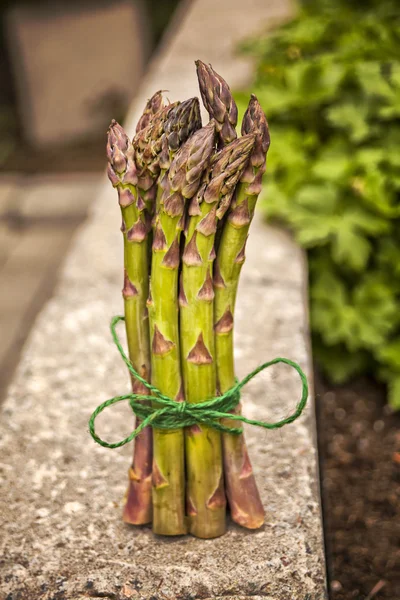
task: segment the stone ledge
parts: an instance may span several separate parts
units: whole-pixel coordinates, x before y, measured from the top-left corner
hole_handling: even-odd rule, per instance
[[[67,262],[57,292],[39,316],[3,409],[0,430],[0,474],[3,486],[1,513],[3,528],[0,593],[10,600],[108,598],[118,600],[130,598],[161,600],[227,599],[322,600],[326,597],[325,575],[312,398],[304,416],[293,424],[273,433],[247,427],[249,450],[267,513],[267,524],[257,532],[248,532],[231,523],[227,534],[215,540],[200,540],[189,537],[170,539],[154,537],[148,527],[132,528],[121,522],[121,499],[124,493],[131,448],[109,451],[93,444],[87,433],[87,418],[98,403],[129,388],[127,375],[111,342],[108,325],[111,315],[122,312],[120,263],[122,250],[117,202],[109,185],[104,184],[95,204],[91,221],[82,228]],[[286,233],[255,220],[238,298],[236,351],[239,378],[259,363],[280,355],[295,359],[312,377],[305,290],[307,275],[303,254]],[[190,48],[199,13],[209,9],[210,0],[192,1],[181,27],[151,71],[145,95],[161,87],[158,69],[166,65],[170,74],[175,72],[174,97],[197,93],[192,59],[198,56]],[[291,412],[301,390],[297,374],[283,366],[265,372],[247,386],[243,398],[245,415],[273,420]],[[259,27],[273,3],[253,0],[249,4],[260,9],[257,18],[242,7],[242,0],[219,0],[217,18],[224,14],[242,15],[246,34]],[[120,407],[99,420],[99,432],[108,439],[118,439],[128,432],[131,416],[127,408]],[[191,69],[190,80],[181,79],[177,67],[183,63],[183,47],[185,62]],[[205,60],[218,55],[218,40],[210,39]],[[139,106],[131,112],[130,128],[144,100],[141,92]],[[213,60],[214,66],[226,75],[223,64]],[[232,58],[234,38],[232,29],[229,48]],[[232,71],[231,85],[238,85]]]

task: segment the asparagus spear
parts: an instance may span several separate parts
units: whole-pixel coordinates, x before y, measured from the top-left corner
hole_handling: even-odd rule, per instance
[[[175,156],[165,180],[163,191],[154,229],[152,260],[151,292],[148,304],[150,321],[150,333],[152,341],[151,363],[152,367],[152,383],[165,394],[178,401],[183,400],[180,360],[178,308],[178,273],[180,262],[180,237],[183,226],[185,201],[192,197],[197,191],[202,173],[207,166],[214,148],[215,130],[215,122],[210,122],[207,126],[193,134]],[[153,493],[153,532],[165,535],[177,535],[186,533],[185,504],[184,434],[182,429],[171,431],[154,429]]]
[[[172,109],[169,117],[164,126],[164,131],[159,159],[160,173],[158,179],[158,183],[156,207],[156,212],[158,212],[160,202],[164,186],[166,174],[177,151],[188,138],[196,131],[202,127],[199,102],[197,96],[179,104]]]
[[[189,137],[197,130],[202,127],[199,102],[197,97],[193,97],[183,102],[178,104],[170,111],[168,120],[164,123],[164,133],[162,141],[161,153],[159,159],[159,163],[160,169],[166,171],[169,167],[176,152]]]
[[[189,403],[197,403],[216,395],[216,371],[213,323],[213,299],[212,268],[214,257],[214,242],[217,220],[222,218],[228,207],[233,192],[254,144],[254,136],[248,135],[231,143],[213,157],[210,167],[198,193],[192,200],[189,207],[189,220],[184,251],[180,295],[181,351],[185,398]],[[225,500],[222,465],[221,436],[216,430],[203,425],[195,425],[186,432],[187,481],[187,510],[190,523],[190,532],[198,537],[210,538],[222,535],[225,530]]]
[[[139,147],[135,152],[135,145],[131,143],[122,128],[115,121],[110,126],[107,150],[109,161],[108,172],[111,182],[118,190],[123,221],[122,228],[124,239],[124,264],[125,270],[123,291],[125,314],[125,322],[130,360],[136,369],[146,378],[150,378],[150,350],[146,303],[148,295],[149,249],[149,226],[154,203],[155,191],[154,180],[157,176],[158,162],[158,154],[152,150],[160,147],[164,123],[174,105],[162,107],[162,94],[158,91],[148,102],[137,127],[138,131],[135,140],[141,139]],[[132,465],[129,471],[129,483],[123,513],[123,519],[130,524],[142,524],[150,522],[152,517],[152,429],[146,427],[135,440]],[[135,379],[132,379],[132,388],[135,393],[148,394],[148,390]],[[138,155],[143,159],[139,162],[141,170],[139,174],[136,163]],[[152,171],[147,167],[151,163]],[[127,173],[123,174],[125,168]]]
[[[148,296],[149,250],[150,216],[153,212],[156,189],[155,183],[160,169],[159,161],[164,135],[164,126],[178,137],[179,142],[193,131],[182,118],[182,111],[178,112],[178,120],[174,112],[180,103],[172,104],[157,111],[157,107],[162,104],[161,92],[157,92],[148,102],[137,127],[138,132],[132,145],[122,128],[114,121],[110,128],[107,150],[109,161],[108,174],[113,184],[118,190],[123,220],[125,274],[123,291],[125,310],[125,319],[130,359],[135,368],[147,379],[150,375],[150,356],[146,301]],[[123,517],[126,522],[137,524],[151,522],[151,487],[152,433],[150,428],[146,428],[135,441],[133,462],[129,472],[129,483]],[[134,379],[131,384],[135,393],[147,394],[147,389]],[[178,126],[168,125],[170,118],[178,121]],[[168,140],[168,148],[176,143],[174,139]]]
[[[257,99],[253,94],[244,117],[242,125],[242,134],[256,133],[256,139],[247,168],[241,176],[234,199],[227,214],[217,252],[214,283],[215,291],[215,332],[217,379],[220,393],[224,393],[235,384],[233,330],[233,316],[240,272],[245,259],[245,246],[258,195],[261,190],[262,175],[265,171],[266,157],[270,142],[267,120]],[[243,526],[252,529],[260,527],[264,521],[265,515],[249,458],[244,437],[223,433],[222,440],[226,491],[232,519]],[[223,424],[233,427],[238,425],[227,418]]]
[[[217,122],[217,128],[219,132],[219,149],[237,138],[236,128],[238,117],[238,110],[227,82],[217,73],[213,69],[211,65],[207,65],[198,59],[196,65],[198,80],[203,103],[211,118],[214,118]],[[219,243],[223,221],[219,220],[216,234],[215,245],[215,249],[217,250]]]
[[[160,90],[155,93],[147,102],[142,114],[137,124],[136,129],[136,133],[142,130],[149,125],[152,118],[163,106],[163,102],[162,91]]]
[[[211,118],[215,119],[217,123],[217,131],[219,132],[220,144],[221,147],[233,141],[237,137],[236,128],[238,117],[238,112],[237,107],[227,83],[219,74],[214,71],[211,65],[207,65],[198,59],[195,63],[196,67],[200,90],[203,103]]]
[[[148,125],[142,129],[138,131],[133,140],[133,145],[135,152],[135,162],[137,169],[138,180],[137,187],[140,191],[140,196],[150,214],[154,213],[157,188],[156,184],[160,171],[160,166],[159,162],[164,138],[164,128],[174,108],[178,106],[178,102],[160,108],[160,109],[150,120]]]
[[[122,229],[124,240],[124,266],[125,270],[123,292],[126,329],[130,359],[135,369],[147,380],[150,375],[150,350],[146,302],[148,295],[148,220],[144,206],[137,192],[137,177],[133,147],[128,137],[121,126],[113,120],[108,132],[107,154],[109,162],[108,167],[108,174],[112,184],[117,188],[122,215]],[[152,444],[152,435],[151,428],[145,428],[136,439],[132,465],[129,471],[129,484],[123,517],[126,522],[134,524],[150,523],[152,510],[151,500]],[[146,395],[147,389],[134,378],[131,384],[134,392]]]
[[[133,141],[133,145],[135,149],[135,160],[138,170],[138,188],[149,212],[154,212],[155,206],[154,202],[157,192],[157,180],[161,174],[162,179],[174,154],[192,133],[201,127],[200,109],[197,98],[192,98],[182,103],[176,102],[160,109],[153,117],[145,128],[138,131]]]

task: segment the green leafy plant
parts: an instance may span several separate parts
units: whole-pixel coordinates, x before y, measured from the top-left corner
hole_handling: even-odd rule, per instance
[[[268,184],[261,203],[268,218],[281,220],[292,228],[299,243],[309,250],[311,318],[315,359],[333,382],[344,382],[352,376],[365,371],[388,383],[389,401],[393,407],[400,409],[400,60],[400,14],[395,2],[342,3],[330,1],[305,4],[296,19],[272,34],[247,43],[244,50],[256,57],[258,65],[254,90],[270,121],[273,142],[268,161]],[[244,106],[249,94],[238,94],[239,105]]]

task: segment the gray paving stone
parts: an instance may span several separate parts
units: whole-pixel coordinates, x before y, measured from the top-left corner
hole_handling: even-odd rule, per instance
[[[3,249],[0,243],[0,332],[1,337],[0,352],[0,399],[6,385],[10,378],[10,372],[14,368],[23,342],[26,338],[33,319],[42,303],[48,298],[56,277],[55,269],[61,262],[70,241],[72,232],[69,228],[63,227],[57,231],[47,228],[37,228],[13,231],[9,229],[5,229],[5,236],[8,246]],[[0,226],[0,237],[2,232]]]
[[[109,451],[93,444],[87,432],[87,419],[99,402],[128,390],[128,377],[109,336],[109,318],[122,311],[121,286],[122,245],[116,196],[104,180],[88,225],[83,228],[66,263],[59,289],[38,318],[4,407],[0,427],[0,464],[3,489],[1,512],[3,527],[0,594],[19,594],[19,600],[35,597],[73,599],[81,598],[204,599],[326,600],[325,576],[312,397],[304,417],[287,427],[270,433],[252,427],[246,430],[249,450],[268,516],[266,525],[257,532],[248,532],[232,524],[224,537],[207,541],[188,537],[166,539],[153,536],[149,527],[133,528],[121,522],[121,501],[125,488],[131,448]],[[239,378],[261,362],[282,354],[300,363],[311,379],[312,373],[306,303],[306,267],[303,254],[286,233],[262,224],[258,218],[251,231],[237,306],[236,360]],[[194,67],[186,67],[181,80],[179,66],[197,56],[196,35],[199,17],[203,27],[227,14],[239,17],[245,34],[257,29],[269,14],[264,1],[251,0],[249,6],[260,8],[255,16],[237,0],[220,0],[217,11],[210,12],[210,0],[197,0],[191,4],[185,20],[154,66],[127,123],[131,128],[145,98],[154,90],[163,86],[164,67],[170,74],[170,87],[179,97],[195,93]],[[288,414],[299,399],[300,385],[297,374],[282,365],[265,372],[249,384],[243,396],[245,415],[273,420]],[[127,407],[114,408],[99,419],[98,430],[108,440],[119,439],[129,433],[131,417]],[[211,59],[224,74],[235,44],[233,28],[226,35],[226,57],[216,62],[220,40],[210,35],[205,60]],[[235,70],[231,67],[231,84],[236,87]],[[272,2],[266,6],[284,11],[281,6]]]
[[[93,201],[95,192],[98,186],[98,176],[92,174],[86,175],[79,174],[75,175],[55,175],[28,177],[24,178],[20,185],[19,192],[19,200],[12,210],[22,218],[31,221],[58,220],[61,224],[63,220],[82,218],[86,215],[91,202]]]
[[[95,264],[87,274],[85,286],[66,277],[57,294],[39,318],[4,409],[0,462],[6,464],[3,475],[3,553],[5,560],[3,574],[9,581],[0,590],[35,593],[43,583],[56,592],[55,578],[63,574],[66,599],[83,594],[89,581],[104,594],[120,599],[118,588],[136,578],[141,587],[139,598],[205,597],[211,598],[231,592],[232,597],[302,598],[308,593],[324,599],[324,564],[317,483],[312,404],[303,419],[282,430],[268,433],[250,428],[247,432],[249,449],[268,514],[267,526],[253,534],[231,525],[225,537],[208,542],[188,537],[165,541],[154,537],[148,528],[131,529],[121,522],[120,514],[130,450],[108,451],[94,445],[87,434],[87,418],[98,402],[129,389],[126,374],[110,341],[108,322],[110,315],[121,311],[119,272],[115,263],[112,271],[98,273]],[[295,282],[289,285],[278,282],[241,285],[237,314],[237,360],[239,377],[264,360],[282,355],[295,359],[310,373],[307,326],[302,289]],[[249,385],[243,399],[246,415],[273,420],[289,413],[299,396],[298,377],[284,366],[265,373]],[[129,413],[126,407],[112,411],[99,422],[99,431],[108,439],[116,439],[128,433]],[[90,227],[97,232],[100,257],[114,247],[121,251],[119,236],[103,236],[108,224],[98,220]],[[260,227],[254,231],[249,244],[258,248],[276,233],[272,228]],[[80,270],[81,247],[79,243],[69,260],[68,271]],[[283,238],[294,260],[301,266],[301,253],[288,237]],[[13,576],[15,564],[30,565]],[[283,260],[276,268],[286,268]]]

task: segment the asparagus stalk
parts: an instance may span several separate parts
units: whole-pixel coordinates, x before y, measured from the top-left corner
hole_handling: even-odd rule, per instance
[[[112,184],[117,188],[122,215],[122,229],[124,240],[124,283],[123,292],[126,329],[130,359],[134,367],[147,381],[150,375],[150,354],[148,324],[146,302],[148,295],[148,234],[149,228],[145,208],[137,192],[137,177],[133,147],[128,137],[121,126],[113,120],[108,132],[107,154],[109,162],[108,167],[108,174]],[[136,439],[132,465],[129,471],[129,485],[123,513],[124,521],[134,524],[144,524],[150,522],[152,513],[151,498],[152,452],[152,435],[151,428],[145,428]],[[147,389],[139,382],[132,378],[132,387],[134,392],[146,395]]]
[[[148,283],[150,247],[150,225],[156,191],[156,181],[160,169],[159,162],[165,127],[178,103],[163,107],[161,92],[157,92],[148,102],[137,127],[138,131],[132,145],[120,126],[114,122],[110,128],[108,152],[109,156],[109,177],[118,189],[123,220],[125,277],[123,291],[129,355],[133,365],[147,380],[150,376],[150,351],[146,301],[148,297],[149,288]],[[152,515],[151,495],[152,491],[152,428],[145,428],[136,439],[132,465],[129,471],[129,483],[123,515],[125,521],[134,524],[150,523]],[[116,175],[120,163],[124,168],[124,158],[131,177],[129,181]],[[132,379],[132,387],[134,392],[145,395],[149,392],[139,381]],[[179,130],[180,140],[186,135]]]
[[[154,204],[155,191],[154,180],[157,176],[157,153],[152,150],[159,147],[164,124],[173,105],[162,107],[162,92],[157,92],[147,103],[142,116],[137,126],[137,135],[135,139],[140,138],[140,151],[135,151],[135,145],[131,144],[126,134],[120,126],[113,122],[109,132],[109,143],[107,148],[109,160],[108,174],[113,184],[118,190],[123,220],[122,227],[124,238],[124,262],[125,270],[123,294],[124,299],[125,321],[130,359],[135,368],[140,372],[140,365],[144,365],[141,374],[148,379],[150,375],[150,349],[146,302],[148,295],[149,252],[150,248],[149,226]],[[152,467],[153,445],[151,428],[145,428],[135,440],[132,465],[129,471],[129,481],[123,513],[123,520],[132,524],[142,524],[150,522],[152,518]],[[135,393],[147,395],[149,390],[132,377],[132,388]],[[118,174],[118,169],[125,166],[129,175],[121,178]],[[136,164],[137,155],[143,159],[139,161],[141,170],[139,175]],[[136,418],[136,426],[140,423]],[[152,168],[148,168],[149,161]]]
[[[214,283],[215,291],[215,335],[217,376],[219,391],[224,393],[235,384],[233,329],[233,316],[240,272],[245,259],[245,246],[257,199],[261,189],[262,176],[265,171],[266,157],[270,142],[267,120],[257,99],[253,94],[244,117],[242,125],[242,134],[256,133],[255,143],[247,168],[242,174],[224,224],[217,252]],[[232,519],[243,526],[252,529],[260,527],[264,521],[265,515],[263,506],[260,498],[246,446],[244,435],[224,434],[222,435],[224,467],[226,491]],[[233,421],[226,419],[223,424],[233,427],[238,425]]]
[[[183,400],[180,360],[178,305],[178,273],[180,262],[180,238],[184,220],[185,202],[197,192],[202,173],[207,166],[214,148],[215,126],[213,121],[207,126],[192,135],[176,155],[166,176],[159,208],[154,228],[152,263],[151,291],[149,301],[150,333],[152,341],[151,363],[152,367],[152,383],[168,396],[179,401]],[[154,429],[153,496],[153,532],[165,535],[179,535],[187,532],[185,513],[185,487],[184,434],[182,429],[171,431]],[[187,108],[192,112],[189,103]]]
[[[209,170],[198,193],[192,200],[189,207],[189,220],[184,251],[180,295],[181,355],[185,397],[188,402],[197,403],[216,395],[216,371],[213,323],[213,296],[212,269],[214,257],[214,242],[217,220],[222,218],[228,207],[233,192],[254,144],[254,136],[250,135],[234,141],[214,156]],[[216,537],[225,533],[225,508],[226,504],[223,479],[221,437],[218,431],[203,425],[195,425],[186,432],[187,482],[187,508],[191,534],[206,539]]]
[[[108,173],[113,184],[118,190],[123,220],[125,274],[123,291],[125,311],[125,321],[130,359],[135,368],[147,379],[150,377],[150,360],[149,337],[146,303],[149,289],[148,285],[150,240],[149,236],[151,215],[154,211],[155,185],[160,168],[159,161],[165,128],[177,103],[162,108],[162,92],[157,92],[148,102],[137,127],[137,134],[132,145],[122,128],[114,121],[110,127],[107,150],[109,161]],[[152,509],[151,503],[152,435],[151,428],[145,428],[136,439],[132,465],[129,471],[129,483],[123,515],[125,521],[134,524],[143,524],[151,521]],[[142,384],[133,379],[132,384],[133,391],[144,395],[148,393]],[[183,123],[181,128],[177,127],[179,140],[184,139],[191,131],[190,127],[185,128]]]
[[[207,65],[201,61],[197,59],[196,64],[197,73],[201,95],[203,103],[211,118],[216,120],[220,143],[220,147],[230,143],[237,138],[236,128],[238,117],[238,112],[237,107],[227,83],[219,74],[214,71],[211,65]]]
[[[219,149],[237,138],[236,128],[238,117],[238,112],[237,107],[227,82],[210,66],[197,59],[196,66],[200,91],[204,105],[210,116],[216,120],[219,134]],[[217,252],[223,221],[219,219],[215,243],[215,248]]]

